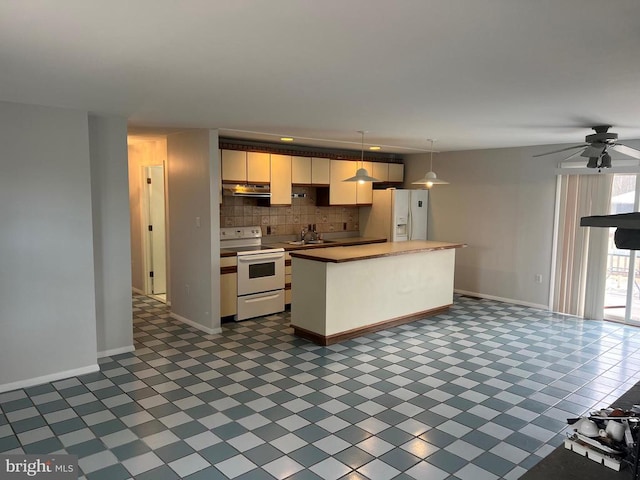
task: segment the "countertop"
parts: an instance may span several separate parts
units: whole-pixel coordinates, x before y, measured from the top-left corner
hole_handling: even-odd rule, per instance
[[[466,244],[430,241],[418,241],[391,242],[348,246],[341,245],[337,248],[325,248],[309,251],[296,251],[291,253],[292,258],[300,258],[329,263],[339,263],[397,255],[411,254],[415,253],[467,247]]]
[[[345,238],[328,239],[328,243],[317,244],[293,245],[286,242],[280,242],[270,243],[263,238],[263,245],[275,248],[284,248],[285,251],[290,252],[302,250],[308,251],[314,249],[351,246],[360,245],[379,243],[385,243],[387,238],[369,237],[343,237]],[[221,257],[225,257],[236,256],[236,251],[221,249],[220,252]]]

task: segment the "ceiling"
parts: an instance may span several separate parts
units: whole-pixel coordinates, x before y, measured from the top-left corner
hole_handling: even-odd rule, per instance
[[[281,135],[293,136],[299,144],[360,149],[360,130],[367,130],[364,143],[383,145],[382,152],[409,153],[429,150],[428,138],[437,138],[436,149],[443,151],[582,142],[591,125],[611,124],[622,139],[640,139],[640,0],[322,0],[92,0],[44,0],[20,1],[1,0],[0,9],[0,100],[81,109],[96,113],[127,116],[132,133],[154,135],[195,127],[221,129],[221,136],[277,141]]]

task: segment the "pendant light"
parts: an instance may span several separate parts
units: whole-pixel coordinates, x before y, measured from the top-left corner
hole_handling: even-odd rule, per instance
[[[361,147],[362,145],[361,153],[361,168],[357,169],[356,175],[346,179],[342,181],[346,182],[357,182],[361,184],[368,182],[379,182],[380,180],[370,176],[368,172],[364,167],[364,135],[367,131],[358,131],[361,135]]]
[[[432,164],[433,160],[433,145],[435,140],[431,139],[427,139],[431,142],[430,155],[430,170],[426,173],[424,177],[412,183],[418,185],[425,185],[428,190],[434,185],[439,184],[449,184],[449,182],[437,178],[435,172],[433,172],[433,168]]]

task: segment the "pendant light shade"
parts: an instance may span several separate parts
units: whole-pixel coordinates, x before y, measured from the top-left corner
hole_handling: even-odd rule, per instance
[[[362,148],[361,151],[361,168],[357,169],[356,175],[343,180],[345,182],[356,182],[360,183],[373,182],[379,182],[380,180],[370,176],[368,172],[364,167],[363,159],[364,155],[364,137],[365,131],[358,131],[361,135],[361,144]]]
[[[433,160],[433,145],[436,140],[428,139],[431,143],[430,154],[430,170],[426,173],[424,177],[416,181],[412,182],[412,184],[419,185],[424,185],[429,190],[433,185],[444,184],[449,184],[449,182],[438,178],[435,172],[433,172],[433,168],[432,164]]]

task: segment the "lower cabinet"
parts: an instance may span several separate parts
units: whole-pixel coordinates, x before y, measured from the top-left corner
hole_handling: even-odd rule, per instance
[[[237,314],[237,258],[235,257],[221,257],[220,294],[220,313],[221,317],[233,315]]]
[[[292,297],[291,292],[291,280],[292,276],[291,257],[288,251],[285,255],[285,304],[290,306]]]

